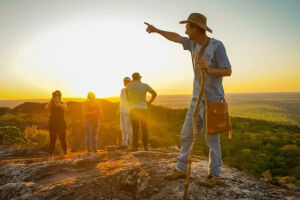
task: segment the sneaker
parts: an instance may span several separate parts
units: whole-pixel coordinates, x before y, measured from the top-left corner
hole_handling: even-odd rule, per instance
[[[165,177],[165,179],[170,180],[175,180],[179,179],[183,178],[182,179],[186,178],[186,172],[179,171],[175,169],[174,170],[174,171]]]
[[[129,149],[127,150],[132,151],[138,151],[138,147],[132,146],[131,146],[127,148]]]
[[[209,174],[206,178],[206,179],[210,179],[214,177],[213,176]]]
[[[116,148],[119,150],[123,150],[127,149],[127,146],[123,145],[120,146]]]
[[[54,154],[53,153],[49,153],[48,156],[50,158],[54,157]]]

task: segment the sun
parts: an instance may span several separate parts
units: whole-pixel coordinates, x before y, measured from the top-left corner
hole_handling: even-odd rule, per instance
[[[145,34],[142,28],[139,32],[134,30],[141,28],[128,25],[117,26],[107,21],[104,22],[100,21],[86,20],[88,21],[79,21],[61,24],[44,31],[32,37],[21,49],[16,60],[18,61],[17,65],[22,66],[16,70],[24,70],[26,67],[26,72],[22,73],[22,79],[34,85],[38,85],[50,90],[55,89],[61,89],[68,96],[85,96],[90,91],[95,92],[98,97],[119,95],[119,92],[123,85],[122,81],[124,76],[129,76],[136,71],[148,72],[152,64],[164,59],[162,56],[149,60],[151,46],[150,42],[147,49],[142,45],[144,41],[139,34]],[[122,26],[131,27],[129,31]],[[136,35],[132,34],[136,31]],[[122,29],[122,34],[119,33]]]

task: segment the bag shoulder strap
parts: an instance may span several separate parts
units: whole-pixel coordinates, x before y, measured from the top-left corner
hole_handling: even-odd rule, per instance
[[[201,87],[200,91],[198,95],[197,102],[194,111],[194,115],[196,115],[198,113],[200,105],[200,103],[203,97],[204,97],[204,101],[206,99],[205,86],[205,73],[204,73],[200,71],[196,71],[198,78],[198,82]],[[201,47],[199,54],[199,60],[202,57],[204,52],[210,41],[210,39],[209,37],[205,44]],[[207,106],[207,101],[205,101],[205,106]],[[193,65],[195,69],[194,62],[193,64]],[[194,48],[194,52],[195,52],[195,50]],[[203,82],[202,84],[200,83]],[[196,45],[194,47],[195,49],[195,47]]]

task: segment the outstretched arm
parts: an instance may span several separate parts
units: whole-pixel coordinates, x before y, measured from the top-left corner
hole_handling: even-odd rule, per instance
[[[163,31],[163,30],[158,29],[152,25],[151,25],[148,23],[144,22],[145,25],[147,25],[147,27],[146,31],[149,33],[157,33],[163,36],[167,39],[173,42],[180,43],[180,39],[179,41],[180,35],[174,32]]]

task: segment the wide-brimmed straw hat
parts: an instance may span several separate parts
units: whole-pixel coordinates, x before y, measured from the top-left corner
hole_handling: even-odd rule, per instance
[[[188,22],[190,22],[203,29],[208,31],[208,32],[212,33],[212,31],[207,25],[207,18],[203,15],[199,13],[191,13],[188,18],[189,19],[178,22],[181,24],[184,24]]]

